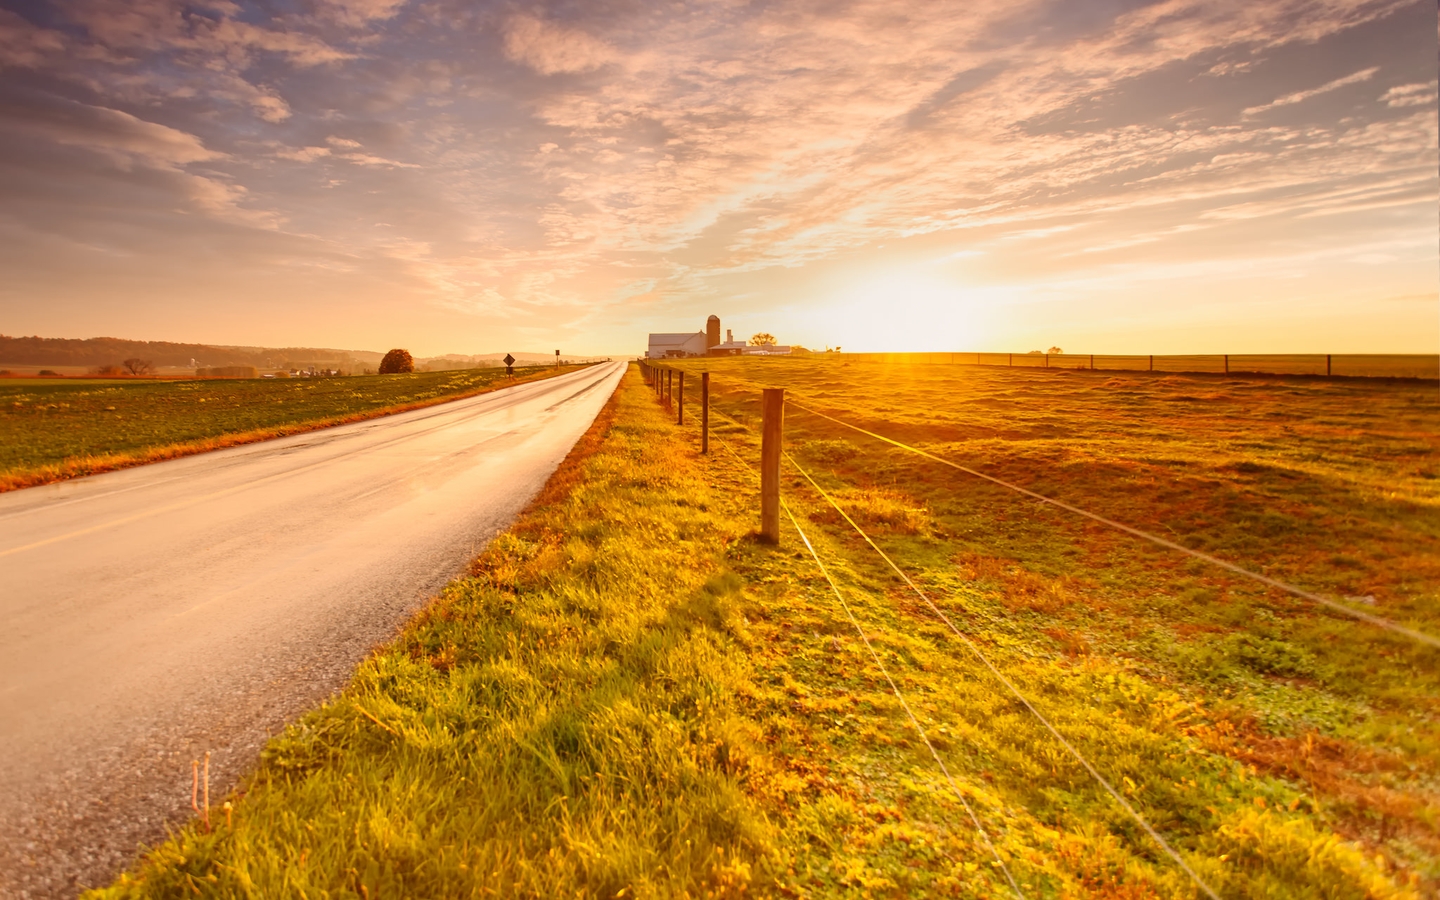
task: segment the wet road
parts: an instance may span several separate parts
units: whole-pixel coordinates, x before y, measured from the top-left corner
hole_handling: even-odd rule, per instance
[[[0,495],[0,897],[72,897],[81,887],[104,883],[133,858],[137,845],[162,838],[165,824],[189,814],[192,760],[211,750],[212,798],[254,762],[266,736],[343,685],[357,662],[465,565],[533,497],[609,398],[625,366],[612,362],[570,374],[412,412],[58,484]]]

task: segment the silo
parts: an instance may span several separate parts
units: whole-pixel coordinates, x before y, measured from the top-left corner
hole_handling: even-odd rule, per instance
[[[707,321],[706,338],[707,350],[720,344],[720,321],[719,317],[715,315],[710,315]]]

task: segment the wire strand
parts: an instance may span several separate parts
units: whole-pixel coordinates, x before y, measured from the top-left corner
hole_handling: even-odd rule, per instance
[[[1182,869],[1203,892],[1214,900],[1219,900],[1218,896],[1157,831],[1051,723],[992,662],[971,638],[956,627],[950,619],[871,538],[789,453],[784,453],[785,458],[876,552],[973,653],[979,660],[1035,717],[1111,796]]]
[[[781,505],[821,573],[827,582],[865,646],[871,658],[884,677],[912,726],[921,739],[959,801],[1017,897],[1025,900],[1025,896],[977,815],[959,787],[892,677],[884,665],[866,633],[789,507],[782,499]],[[754,474],[754,468],[721,438],[716,441]]]
[[[1281,581],[1144,531],[948,460],[902,442],[870,431],[788,399],[786,403],[799,409],[970,475],[1117,529],[1164,547],[1177,551],[1318,604],[1377,627],[1391,631],[1432,647],[1440,648],[1440,637],[1405,626],[1385,618],[1352,608],[1347,605],[1288,583]]]

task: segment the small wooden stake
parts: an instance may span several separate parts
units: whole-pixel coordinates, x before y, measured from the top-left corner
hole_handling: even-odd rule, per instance
[[[761,539],[772,544],[778,544],[780,539],[780,467],[783,430],[784,388],[765,388],[763,392],[762,448],[761,453]]]
[[[684,398],[685,376],[682,370],[678,375],[677,412],[677,425],[684,425]]]
[[[703,372],[701,386],[702,393],[701,402],[702,406],[701,453],[708,454],[709,448],[709,398],[710,376],[709,372]]]

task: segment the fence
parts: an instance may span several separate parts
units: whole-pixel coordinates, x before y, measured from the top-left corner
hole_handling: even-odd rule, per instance
[[[844,353],[838,358],[889,363],[967,365],[1164,372],[1169,373],[1212,373],[1357,377],[1380,377],[1440,380],[1440,355],[1422,354],[1256,354],[1150,355],[935,352],[931,353]]]
[[[1111,782],[1079,745],[1065,735],[1015,682],[966,630],[962,629],[802,466],[781,448],[786,392],[784,388],[768,388],[750,382],[748,386],[761,392],[762,426],[759,478],[761,485],[761,539],[779,543],[779,514],[782,509],[868,652],[875,669],[882,675],[916,733],[959,800],[1018,898],[1026,897],[923,726],[836,581],[823,562],[794,512],[780,498],[780,469],[782,456],[885,563],[983,666],[1008,694],[1031,714],[1045,730],[1137,826],[1159,847],[1206,897],[1219,900],[1219,895],[1172,845],[1160,828],[1150,822]],[[1440,637],[1405,625],[1226,560],[985,473],[792,401],[794,407],[889,445],[1046,504],[1308,601],[1340,614],[1432,647],[1440,647]],[[678,410],[677,423],[683,424],[684,371],[640,359],[641,374],[664,406]],[[709,450],[710,372],[698,373],[701,380],[701,453]],[[897,607],[895,631],[907,632],[907,615]],[[1305,374],[1334,374],[1334,357],[1324,357],[1326,371]],[[1087,359],[1083,368],[1096,368],[1101,359],[1070,356],[1069,360]],[[754,473],[754,467],[725,443],[726,449]],[[1222,371],[1246,371],[1230,368],[1232,358],[1221,356]],[[935,364],[953,361],[932,358],[949,354],[927,354]],[[1151,357],[1120,358],[1146,360],[1148,368],[1154,368]],[[1384,373],[1390,377],[1417,377],[1393,374],[1393,368]],[[1193,371],[1182,369],[1154,369],[1160,371]],[[921,362],[902,358],[895,362]]]

